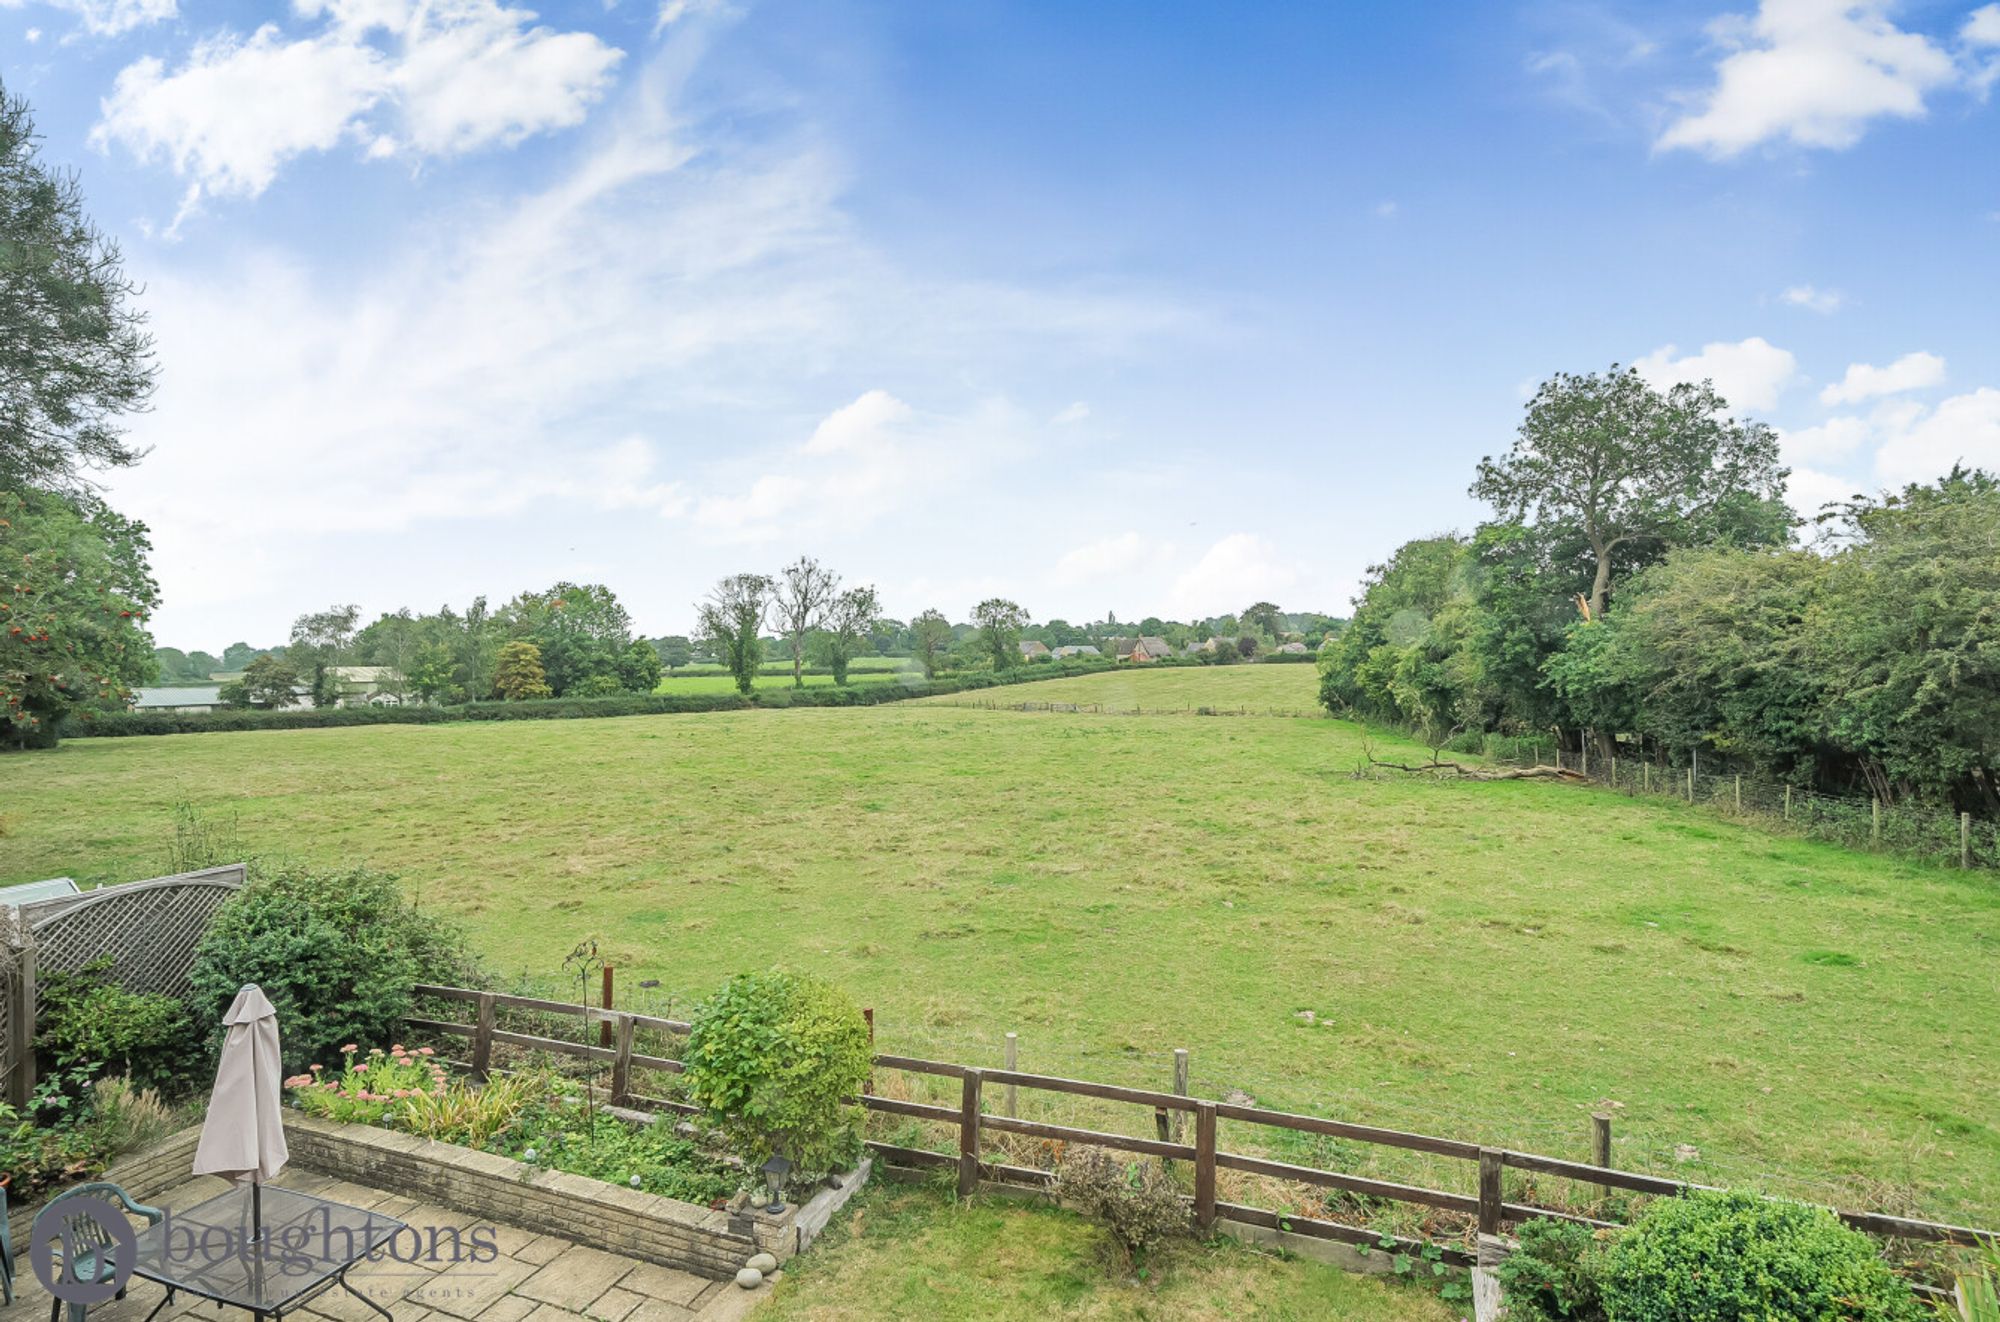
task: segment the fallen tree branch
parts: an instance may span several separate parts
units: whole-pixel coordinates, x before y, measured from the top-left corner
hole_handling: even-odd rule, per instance
[[[1480,781],[1530,780],[1552,780],[1567,783],[1590,783],[1589,778],[1574,770],[1550,766],[1493,769],[1468,767],[1453,761],[1434,760],[1431,764],[1413,766],[1405,763],[1381,761],[1370,755],[1368,761],[1372,767],[1396,770],[1414,774],[1450,773],[1459,778]]]

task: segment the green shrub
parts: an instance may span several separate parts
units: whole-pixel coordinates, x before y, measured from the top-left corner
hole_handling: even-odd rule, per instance
[[[1519,1231],[1519,1249],[1500,1263],[1496,1273],[1505,1291],[1510,1316],[1520,1322],[1606,1322],[1597,1278],[1602,1252],[1593,1229],[1574,1223],[1537,1219],[1524,1224]]]
[[[258,875],[220,907],[198,948],[190,976],[198,1024],[217,1041],[221,1016],[243,984],[258,983],[277,1012],[286,1068],[295,1071],[318,1058],[332,1059],[344,1044],[398,1039],[416,982],[472,985],[479,974],[457,927],[409,905],[393,877],[365,869],[330,871],[288,868]]]
[[[39,982],[36,1047],[60,1066],[109,1067],[125,1075],[139,1089],[159,1087],[171,1090],[189,1085],[201,1072],[200,1039],[184,1004],[172,996],[131,991],[115,982],[112,959],[103,956],[73,973],[47,972]]]
[[[694,1011],[685,1057],[687,1094],[748,1167],[758,1167],[778,1150],[807,1176],[850,1163],[859,1153],[859,1109],[849,1102],[869,1076],[871,1060],[867,1028],[858,1008],[843,992],[815,979],[776,971],[737,976]]]
[[[1599,1278],[1606,1313],[1613,1322],[1762,1322],[1913,1322],[1926,1316],[1907,1285],[1893,1274],[1867,1237],[1842,1225],[1830,1212],[1801,1204],[1769,1200],[1746,1192],[1697,1193],[1653,1203],[1633,1229],[1619,1235],[1605,1251]]]

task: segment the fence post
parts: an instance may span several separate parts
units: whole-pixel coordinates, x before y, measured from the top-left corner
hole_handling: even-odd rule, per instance
[[[1784,820],[1789,821],[1791,814],[1793,789],[1789,782],[1784,785],[1784,801],[1783,814]]]
[[[1586,730],[1581,737],[1580,746],[1580,773],[1587,777],[1589,773],[1589,743],[1590,733]]]
[[[1211,1230],[1216,1217],[1216,1111],[1214,1102],[1204,1101],[1196,1104],[1195,1141],[1196,1146],[1194,1208],[1197,1227],[1204,1232]]]
[[[1742,778],[1739,772],[1734,779],[1734,811],[1740,815],[1742,811]]]
[[[960,1119],[960,1148],[957,1191],[961,1197],[969,1196],[976,1190],[979,1178],[978,1163],[981,1144],[980,1109],[983,1071],[975,1068],[966,1070],[963,1080]]]
[[[1498,1150],[1480,1147],[1478,1161],[1478,1232],[1482,1235],[1500,1235],[1502,1227],[1503,1185],[1502,1179],[1503,1167],[1501,1154]]]
[[[602,1008],[607,1011],[613,1010],[614,1001],[614,969],[608,964],[602,967]],[[612,1022],[608,1019],[600,1020],[599,1046],[607,1048],[613,1046],[613,1033]]]
[[[874,1007],[863,1008],[863,1016],[866,1023],[871,1064],[868,1078],[863,1082],[863,1095],[873,1095],[873,1063],[875,1038]]]
[[[16,986],[18,998],[12,1026],[14,1034],[13,1050],[14,1066],[8,1082],[10,1103],[25,1111],[33,1098],[36,1086],[36,1067],[34,1047],[37,1017],[36,950],[31,938],[25,938],[20,951]]]
[[[1618,759],[1614,753],[1609,760],[1609,784],[1615,790],[1618,786]]]
[[[1011,1073],[1016,1071],[1018,1066],[1017,1046],[1018,1034],[1010,1031],[1005,1034],[1003,1062],[1005,1070]],[[1018,1089],[1014,1083],[1010,1082],[1004,1087],[1003,1100],[1004,1114],[1010,1118],[1018,1118]]]
[[[1687,775],[1687,801],[1692,804],[1695,800],[1696,786],[1696,774],[1695,765],[1691,762]]]
[[[1960,815],[1961,859],[1961,869],[1971,869],[1971,814],[1963,811]]]
[[[618,1015],[616,1035],[616,1056],[612,1071],[611,1100],[614,1105],[622,1104],[628,1095],[630,1070],[634,1046],[635,1024],[633,1016],[629,1013]]]
[[[1879,846],[1881,827],[1882,803],[1878,796],[1872,799],[1871,832],[1871,846]]]
[[[1651,762],[1642,760],[1642,791],[1649,794],[1651,790],[1650,781]]]
[[[1601,1168],[1610,1168],[1611,1161],[1612,1117],[1607,1112],[1592,1115],[1592,1163]],[[1609,1196],[1611,1190],[1609,1185],[1599,1186],[1601,1196]]]
[[[1178,1096],[1187,1097],[1190,1091],[1190,1052],[1184,1048],[1174,1048],[1173,1090]],[[1172,1115],[1171,1128],[1173,1141],[1180,1142],[1183,1131],[1184,1121],[1183,1113],[1176,1111]]]
[[[495,1010],[494,993],[481,991],[478,998],[477,1011],[473,1050],[472,1073],[475,1080],[483,1083],[489,1075],[491,1053],[495,1022]]]

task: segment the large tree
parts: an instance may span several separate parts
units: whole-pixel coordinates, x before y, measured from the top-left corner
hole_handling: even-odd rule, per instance
[[[720,581],[705,600],[697,605],[699,628],[703,641],[730,671],[741,694],[751,693],[763,655],[762,630],[773,592],[772,579],[758,574],[736,574]]]
[[[540,651],[550,687],[557,696],[603,694],[632,688],[635,665],[626,655],[632,643],[629,615],[612,590],[603,585],[561,582],[544,591],[521,593],[501,613],[512,636],[535,643]]]
[[[315,708],[337,704],[340,696],[340,682],[334,668],[346,662],[354,640],[359,614],[358,605],[346,604],[296,617],[285,655],[309,684],[311,699]]]
[[[1559,374],[1542,385],[1529,405],[1510,454],[1482,459],[1471,493],[1490,502],[1504,519],[1532,523],[1542,529],[1573,527],[1589,546],[1595,568],[1587,600],[1591,617],[1601,617],[1610,595],[1614,565],[1622,547],[1645,542],[1656,557],[1669,547],[1715,540],[1719,529],[1734,522],[1790,518],[1781,505],[1787,471],[1778,464],[1778,437],[1768,425],[1727,417],[1727,404],[1708,382],[1655,390],[1633,369],[1614,366],[1606,374]]]
[[[1007,599],[995,597],[983,600],[974,608],[973,619],[982,645],[992,659],[993,669],[999,672],[1019,663],[1018,642],[1021,630],[1028,622],[1028,614],[1019,604]]]
[[[846,686],[851,660],[868,646],[869,633],[881,610],[876,589],[872,585],[847,589],[836,596],[827,611],[825,625],[820,637],[820,646],[826,657],[836,685]]]
[[[495,691],[504,701],[522,701],[552,697],[542,663],[540,650],[533,642],[515,639],[503,645],[498,651],[494,680]]]
[[[926,679],[935,677],[939,658],[947,652],[952,642],[952,627],[946,617],[937,609],[927,609],[913,618],[909,627],[913,653],[918,660]]]
[[[804,556],[781,571],[774,583],[771,595],[775,621],[783,631],[793,659],[795,687],[803,687],[804,652],[808,635],[823,626],[826,613],[836,598],[840,576],[810,557]]]
[[[132,685],[150,680],[155,672],[152,643],[143,623],[159,597],[145,557],[149,546],[144,525],[121,516],[93,496],[31,489],[0,492],[0,727],[18,746],[52,746],[63,717],[99,706],[123,704]]]
[[[124,273],[119,249],[86,218],[76,175],[53,169],[39,159],[31,114],[25,102],[0,88],[0,490],[39,486],[75,493],[87,487],[91,471],[132,464],[140,456],[124,439],[121,417],[144,407],[152,391],[155,367],[144,315],[132,304],[136,286]]]

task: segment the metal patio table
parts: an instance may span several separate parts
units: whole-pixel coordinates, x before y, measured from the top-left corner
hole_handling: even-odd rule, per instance
[[[150,1322],[181,1292],[248,1310],[258,1319],[279,1318],[338,1285],[387,1319],[393,1314],[346,1282],[347,1272],[408,1226],[398,1219],[274,1185],[261,1187],[261,1235],[252,1234],[254,1186],[239,1185],[186,1211],[175,1211],[137,1236],[134,1275],[164,1285],[167,1295],[146,1319]]]

